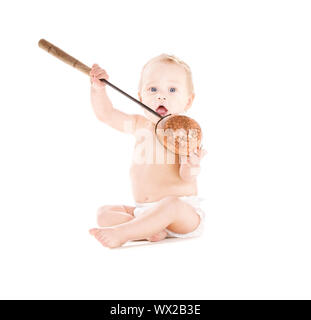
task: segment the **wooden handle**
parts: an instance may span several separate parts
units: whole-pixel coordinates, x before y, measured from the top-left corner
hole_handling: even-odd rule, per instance
[[[38,46],[57,58],[77,69],[82,72],[89,76],[90,68],[79,61],[65,52],[49,42],[44,39],[42,39],[38,42]]]
[[[57,58],[68,64],[89,76],[91,69],[73,57],[69,55],[54,45],[50,43],[44,39],[42,39],[38,42],[38,46],[43,49]],[[130,99],[146,109],[147,110],[160,118],[162,118],[162,116],[138,100],[134,98],[122,90],[105,79],[100,79],[100,81],[104,82]]]

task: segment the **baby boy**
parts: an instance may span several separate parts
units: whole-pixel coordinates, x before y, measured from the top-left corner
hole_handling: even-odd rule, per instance
[[[126,241],[145,239],[152,241],[159,241],[167,237],[178,237],[183,238],[201,235],[203,228],[204,212],[200,207],[200,202],[203,198],[198,197],[197,179],[200,169],[200,161],[207,152],[201,148],[188,156],[179,156],[165,149],[155,136],[155,126],[160,118],[144,109],[145,116],[138,114],[128,114],[115,109],[107,95],[106,84],[98,79],[109,79],[107,72],[94,63],[90,72],[91,88],[91,103],[97,118],[116,130],[133,135],[136,140],[130,173],[135,202],[136,206],[120,205],[105,205],[98,209],[97,216],[97,221],[100,228],[94,228],[89,231],[102,245],[111,248],[122,246]],[[173,55],[162,54],[147,62],[142,69],[138,92],[139,100],[162,116],[170,114],[183,114],[191,107],[195,95],[193,88],[191,71],[188,65]]]

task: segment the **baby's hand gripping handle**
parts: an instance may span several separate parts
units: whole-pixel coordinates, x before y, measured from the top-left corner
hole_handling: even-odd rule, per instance
[[[38,46],[57,58],[66,63],[77,69],[85,74],[89,76],[91,69],[76,59],[57,47],[44,39],[42,39],[38,42]],[[162,116],[138,100],[134,98],[122,90],[105,79],[100,79],[100,81],[104,82],[127,97],[141,106],[161,119],[163,117]]]

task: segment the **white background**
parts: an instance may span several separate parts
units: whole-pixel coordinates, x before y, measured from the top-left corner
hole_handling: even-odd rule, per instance
[[[247,299],[311,299],[310,252],[311,207],[310,202],[311,181],[310,122],[311,48],[310,44],[311,12],[309,1],[136,1],[5,1],[0,4],[1,55],[0,136],[1,146],[0,189],[0,298],[5,299]],[[204,236],[198,239],[183,240],[113,249],[104,248],[88,234],[88,229],[95,226],[96,209],[103,204],[134,204],[129,177],[130,162],[135,138],[114,130],[97,120],[91,108],[89,78],[56,59],[39,48],[37,42],[43,37],[90,66],[96,62],[108,71],[111,82],[136,97],[141,68],[151,58],[162,53],[175,54],[191,66],[196,95],[190,114],[203,126],[204,144],[208,154],[202,163],[202,171],[198,179],[200,195],[206,198],[207,225]],[[116,108],[129,113],[143,113],[142,108],[108,87],[110,97]]]

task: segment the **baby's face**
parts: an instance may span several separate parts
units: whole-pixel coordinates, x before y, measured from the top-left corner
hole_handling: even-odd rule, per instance
[[[158,113],[162,116],[169,114],[177,114],[185,112],[191,105],[194,98],[194,94],[190,94],[187,83],[187,75],[185,70],[180,66],[176,64],[171,64],[163,62],[154,62],[147,66],[144,71],[141,92],[138,93],[140,101]],[[145,116],[155,123],[161,118],[156,116],[144,109]]]

